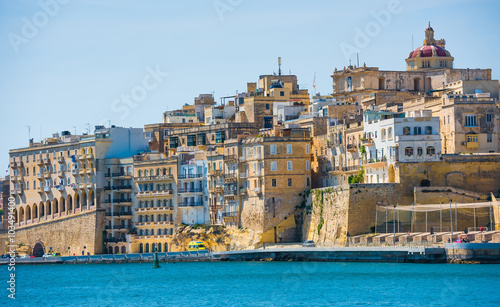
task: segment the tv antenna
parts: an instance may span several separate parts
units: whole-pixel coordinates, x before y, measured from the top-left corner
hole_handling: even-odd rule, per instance
[[[76,126],[72,126],[74,129],[74,135],[78,134],[76,132]]]
[[[28,128],[29,140],[31,139],[30,134],[31,128],[28,124],[26,127]]]

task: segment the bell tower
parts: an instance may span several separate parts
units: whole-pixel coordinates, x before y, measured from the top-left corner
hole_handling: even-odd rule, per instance
[[[429,21],[428,27],[425,31],[425,38],[423,42],[423,45],[426,46],[431,45],[435,45],[436,43],[434,37],[434,31],[432,27],[431,28],[430,23]]]

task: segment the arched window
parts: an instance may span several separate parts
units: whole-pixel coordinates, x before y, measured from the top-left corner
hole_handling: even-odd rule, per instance
[[[411,131],[410,127],[403,127],[403,135],[411,135]]]
[[[381,139],[384,140],[386,139],[386,130],[384,127],[381,131]]]
[[[393,130],[391,126],[389,129],[388,127],[388,140],[392,140],[393,138]]]
[[[430,146],[426,148],[426,154],[431,156],[434,155],[435,155],[435,148],[436,147]]]
[[[423,152],[423,151],[422,147],[418,147],[417,150],[417,156],[422,156]]]
[[[148,170],[144,170],[144,176],[146,176],[147,178],[148,174]]]
[[[413,157],[414,151],[413,147],[406,147],[405,150],[405,156],[411,157],[412,155]]]
[[[142,177],[142,170],[139,170],[138,173],[138,177]]]
[[[432,127],[430,126],[426,126],[425,129],[425,134],[428,135],[432,135]]]

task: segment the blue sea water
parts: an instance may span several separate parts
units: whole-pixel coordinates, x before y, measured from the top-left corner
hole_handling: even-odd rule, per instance
[[[366,305],[381,306],[500,306],[500,265],[408,264],[366,263],[270,262],[192,262],[188,263],[162,263],[161,269],[151,269],[152,263],[108,264],[26,265],[16,265],[16,301],[7,298],[7,266],[0,267],[3,284],[0,306],[327,306],[362,306]]]

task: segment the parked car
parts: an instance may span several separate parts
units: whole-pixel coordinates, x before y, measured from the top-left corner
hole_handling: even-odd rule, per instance
[[[19,258],[24,259],[25,259],[30,257],[27,255],[23,255]]]
[[[43,255],[44,258],[48,257],[52,257],[52,254],[47,254],[47,253]]]
[[[315,244],[313,240],[307,240],[303,242],[302,246],[305,247],[315,247]]]

